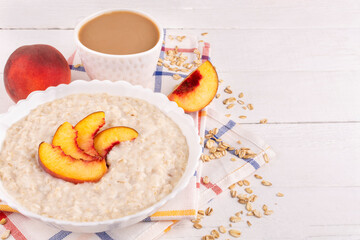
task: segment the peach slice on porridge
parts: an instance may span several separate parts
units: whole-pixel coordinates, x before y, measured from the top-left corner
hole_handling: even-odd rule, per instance
[[[95,136],[94,141],[94,147],[101,157],[105,157],[108,153],[113,147],[121,142],[134,140],[138,136],[138,132],[132,128],[119,126],[120,127],[114,127],[104,130]]]
[[[58,128],[53,138],[52,143],[55,146],[59,146],[65,154],[70,156],[76,159],[82,159],[87,161],[91,161],[96,159],[97,158],[86,153],[81,149],[78,147],[77,140],[78,135],[76,130],[75,129],[70,123],[66,122],[65,122]]]
[[[99,156],[94,147],[94,138],[96,134],[99,130],[105,123],[105,113],[101,111],[97,112],[92,113],[80,121],[76,124],[75,129],[78,133],[77,142],[78,146],[86,153],[89,155],[94,156]]]
[[[39,163],[42,168],[48,173],[54,177],[58,178],[74,183],[92,182],[96,182],[100,180],[105,173],[107,172],[107,168],[105,159],[101,159],[90,161],[85,161],[81,159],[76,159],[66,154],[62,151],[60,147],[51,145],[50,143],[42,142],[39,146],[38,152],[39,158]]]
[[[218,88],[218,78],[217,73],[213,65],[208,61],[206,61],[201,65],[187,77],[185,78],[179,86],[175,88],[173,92],[168,96],[169,100],[174,101],[182,108],[187,112],[192,112],[200,110],[207,106],[212,100],[215,96]]]

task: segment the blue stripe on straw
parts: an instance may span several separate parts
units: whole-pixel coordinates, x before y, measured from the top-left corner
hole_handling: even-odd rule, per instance
[[[59,232],[50,238],[48,239],[51,240],[61,240],[68,236],[68,235],[72,233],[69,231],[61,231]]]
[[[155,79],[155,83],[154,92],[161,92],[162,82],[162,78],[160,74],[155,74],[158,72],[162,72],[163,68],[162,64],[161,66],[159,66],[157,65],[155,73],[154,71]],[[160,54],[159,58],[164,59],[164,55],[165,51],[161,51]],[[165,42],[166,34],[166,29],[164,29],[164,40]],[[165,47],[165,44],[163,44],[163,47]]]
[[[169,72],[155,71],[154,74],[156,76],[160,76],[158,75],[162,76],[164,75],[167,76],[172,76],[175,74],[171,72]],[[179,75],[184,78],[188,76],[189,75],[176,73]]]
[[[70,69],[71,70],[80,71],[81,72],[85,72],[85,68],[82,66],[76,67],[75,69],[74,65],[69,65]]]
[[[143,218],[142,222],[151,222],[151,217],[148,217],[144,219]]]
[[[115,240],[109,236],[106,232],[99,232],[95,234],[102,240]]]
[[[232,129],[236,124],[234,121],[230,120],[229,122],[221,127],[215,137],[218,138],[219,138],[223,135],[228,131]]]

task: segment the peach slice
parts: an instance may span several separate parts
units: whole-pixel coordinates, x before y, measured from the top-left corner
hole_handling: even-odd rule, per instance
[[[53,138],[52,143],[55,146],[59,146],[65,154],[70,156],[76,159],[82,159],[87,161],[91,161],[95,159],[94,157],[87,154],[81,149],[79,148],[76,140],[77,138],[77,132],[71,124],[67,122],[65,122],[58,128]]]
[[[81,148],[86,153],[92,156],[99,156],[94,147],[94,137],[99,130],[105,123],[105,113],[101,111],[99,112],[95,112],[89,115],[80,121],[76,124],[75,129],[78,133],[77,143],[80,149]]]
[[[210,62],[206,61],[194,71],[186,78],[183,81],[179,86],[175,88],[173,92],[168,96],[169,100],[174,101],[182,108],[187,112],[192,112],[200,110],[207,106],[212,100],[215,96],[218,88],[218,78],[216,70]]]
[[[94,139],[94,147],[101,157],[105,157],[107,154],[113,147],[121,142],[128,141],[130,141],[138,137],[138,132],[131,128],[127,127],[113,127],[105,130],[96,135]]]
[[[107,168],[105,159],[102,159],[90,161],[86,161],[79,159],[72,158],[72,157],[67,155],[62,151],[60,147],[49,144],[43,141],[39,146],[38,154],[39,156],[39,163],[42,168],[48,173],[54,177],[58,178],[74,183],[92,182],[96,182],[100,180],[103,175],[107,172]]]

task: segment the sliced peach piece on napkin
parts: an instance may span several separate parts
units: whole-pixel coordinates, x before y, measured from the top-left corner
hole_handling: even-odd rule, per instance
[[[39,146],[38,154],[39,156],[39,163],[42,168],[48,173],[53,176],[73,183],[96,182],[100,180],[103,175],[107,172],[107,168],[105,159],[102,159],[90,161],[86,161],[79,159],[72,158],[72,157],[67,155],[62,151],[60,147],[49,144],[43,141]]]
[[[113,147],[121,142],[134,140],[138,136],[138,132],[135,130],[131,128],[127,127],[123,127],[119,126],[121,127],[115,127],[109,128],[101,132],[95,136],[94,141],[94,147],[101,157],[105,157],[107,154]]]
[[[186,78],[183,81],[179,86],[175,88],[173,92],[168,96],[169,100],[174,101],[182,108],[187,112],[192,112],[200,110],[207,106],[212,100],[215,96],[218,88],[218,78],[216,70],[210,62],[206,61],[201,65]]]
[[[77,132],[73,126],[69,123],[65,122],[58,128],[53,138],[52,143],[55,146],[59,146],[65,154],[70,156],[76,159],[82,159],[87,161],[91,161],[97,159],[96,157],[86,154],[83,150],[78,147],[77,140]]]
[[[94,137],[99,130],[105,123],[105,113],[101,111],[97,112],[95,112],[89,115],[77,123],[75,127],[75,130],[77,130],[78,134],[77,142],[78,146],[88,154],[92,156],[99,156],[94,147]]]

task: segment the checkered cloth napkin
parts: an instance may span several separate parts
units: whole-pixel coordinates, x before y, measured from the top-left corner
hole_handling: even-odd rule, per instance
[[[188,185],[177,197],[169,202],[142,222],[123,229],[115,229],[110,231],[93,234],[85,234],[73,233],[56,229],[28,218],[16,213],[0,200],[0,219],[7,218],[7,222],[4,226],[0,226],[0,233],[6,229],[10,229],[13,238],[17,240],[30,239],[45,239],[58,240],[66,238],[67,240],[94,239],[110,240],[114,239],[143,240],[156,239],[168,231],[181,220],[195,218],[198,207],[202,207],[218,195],[227,190],[230,185],[248,176],[265,163],[264,154],[271,159],[274,155],[270,147],[257,137],[243,129],[233,121],[223,117],[223,114],[213,109],[206,109],[190,114],[193,118],[200,136],[207,134],[216,127],[219,131],[211,138],[219,143],[223,141],[228,144],[237,148],[248,147],[258,155],[254,158],[244,159],[239,158],[234,151],[228,151],[228,154],[220,159],[212,160],[201,164]],[[205,61],[209,59],[210,44],[205,42],[199,42],[196,36],[187,35],[181,42],[168,36],[183,36],[183,32],[166,30],[160,58],[164,59],[168,50],[173,50],[178,45],[178,52],[189,58],[185,62],[191,62],[197,59],[197,54],[193,52],[197,48],[200,52],[201,60]],[[171,71],[163,66],[157,66],[154,76],[156,92],[161,92],[167,95],[182,80],[174,80],[172,75],[177,74],[185,78],[189,73]],[[72,73],[72,79],[89,79],[82,66],[78,56],[75,52],[68,60]],[[208,176],[211,181],[204,183],[201,176]],[[235,161],[230,161],[230,158],[235,158]],[[239,139],[242,145],[238,144]]]

